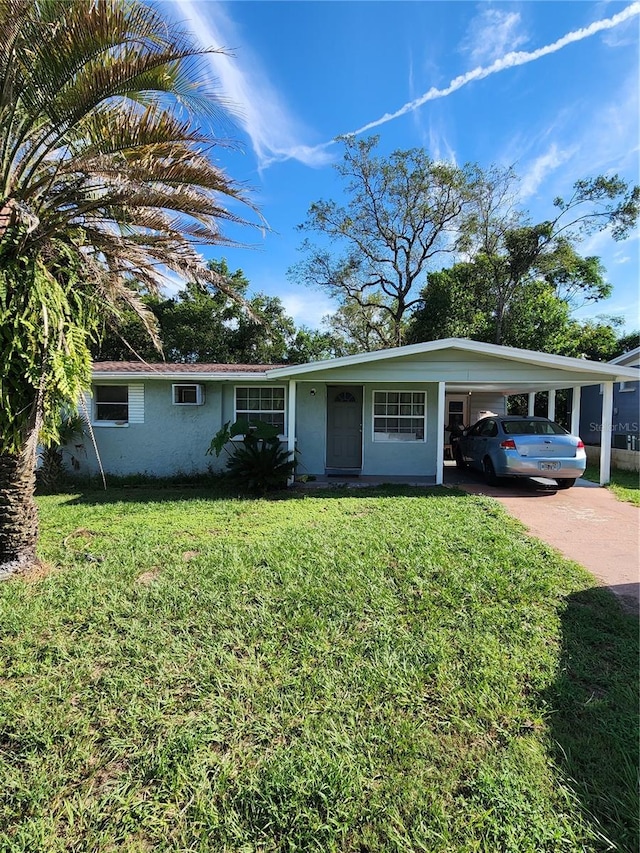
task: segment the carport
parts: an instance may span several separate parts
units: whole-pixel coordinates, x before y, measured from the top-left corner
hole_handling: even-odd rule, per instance
[[[605,485],[610,481],[613,411],[613,382],[637,381],[638,371],[632,368],[622,368],[615,364],[573,358],[459,339],[431,343],[449,346],[453,350],[468,353],[473,362],[466,379],[457,376],[440,383],[439,394],[439,406],[444,424],[446,416],[444,401],[447,395],[471,395],[475,394],[502,395],[506,401],[510,396],[526,394],[528,398],[528,415],[534,415],[535,393],[547,392],[547,418],[555,420],[557,391],[571,389],[571,408],[570,429],[573,434],[579,435],[581,387],[599,385],[602,391],[602,422],[599,426],[601,434],[600,484]]]
[[[611,446],[613,415],[613,383],[638,379],[638,371],[607,362],[599,362],[501,346],[462,339],[451,339],[447,341],[434,341],[433,344],[442,344],[476,357],[466,380],[457,377],[441,383],[439,401],[444,423],[446,415],[444,402],[447,395],[471,395],[480,393],[488,395],[502,395],[505,399],[516,394],[526,394],[528,398],[528,414],[533,416],[536,393],[547,393],[547,418],[555,420],[557,391],[571,389],[571,432],[578,436],[580,431],[580,393],[583,386],[598,385],[602,388],[602,422],[599,426],[602,438],[600,461],[600,485],[605,486],[611,478]]]
[[[481,409],[490,410],[499,407],[505,413],[507,397],[517,394],[528,394],[528,408],[531,415],[536,392],[546,392],[548,396],[548,417],[554,420],[556,395],[562,389],[572,389],[571,431],[579,435],[581,387],[600,384],[603,395],[603,421],[598,426],[602,436],[600,468],[600,484],[605,485],[610,479],[613,409],[613,383],[637,380],[638,370],[607,362],[597,362],[472,341],[467,339],[445,339],[317,362],[276,368],[265,372],[266,379],[288,380],[287,404],[288,446],[293,454],[299,436],[297,420],[308,412],[312,400],[317,401],[313,418],[307,416],[305,430],[313,419],[316,445],[322,441],[322,408],[318,405],[323,388],[319,383],[362,384],[370,388],[434,388],[434,398],[430,401],[429,423],[430,435],[435,438],[435,484],[443,484],[445,429],[451,414],[447,409],[447,398],[469,398],[476,405],[467,408],[476,415]],[[407,473],[400,471],[362,471],[362,473]],[[368,414],[373,417],[370,400]]]

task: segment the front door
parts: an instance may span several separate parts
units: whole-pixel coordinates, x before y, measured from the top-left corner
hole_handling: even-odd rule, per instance
[[[363,392],[361,386],[327,386],[327,452],[326,465],[327,469],[360,470],[362,465],[362,408]]]

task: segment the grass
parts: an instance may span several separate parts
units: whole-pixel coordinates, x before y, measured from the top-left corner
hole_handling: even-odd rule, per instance
[[[203,490],[117,489],[108,493],[41,497],[42,556],[51,569],[0,586],[0,849],[9,853],[40,851],[196,851],[206,853],[473,851],[528,852],[637,850],[637,623],[581,569],[533,539],[492,500],[445,490],[388,489],[334,490],[263,500],[224,498]]]
[[[607,487],[615,494],[618,499],[626,502],[630,502],[637,506],[640,506],[640,476],[638,472],[625,470],[611,469],[611,480]],[[594,482],[600,482],[600,473],[598,465],[589,465],[585,471],[584,478]]]

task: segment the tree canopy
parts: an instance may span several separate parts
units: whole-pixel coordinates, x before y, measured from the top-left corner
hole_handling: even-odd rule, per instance
[[[280,299],[260,293],[248,297],[249,283],[241,269],[231,272],[225,259],[208,263],[209,268],[224,278],[229,288],[233,288],[234,296],[213,288],[190,283],[174,297],[162,299],[154,294],[141,295],[141,301],[155,318],[162,347],[162,352],[153,345],[139,316],[129,309],[116,326],[107,327],[91,349],[96,360],[128,360],[139,357],[149,362],[164,360],[177,363],[232,363],[259,364],[296,363],[328,358],[341,353],[337,336],[297,326],[286,313]]]
[[[615,240],[626,237],[637,221],[640,192],[614,174],[576,181],[568,198],[554,198],[548,219],[535,223],[518,202],[518,178],[513,169],[469,165],[462,168],[434,162],[422,148],[394,152],[386,158],[376,155],[377,138],[362,140],[344,138],[344,159],[337,167],[347,200],[343,205],[324,200],[312,204],[301,230],[320,242],[306,238],[302,246],[303,260],[289,271],[292,280],[325,289],[339,301],[338,311],[329,319],[329,327],[345,335],[348,347],[374,349],[451,334],[478,335],[483,339],[538,349],[551,348],[575,305],[601,300],[612,292],[599,258],[579,254],[581,240],[599,230],[607,230]]]
[[[418,299],[417,289],[424,274],[434,260],[453,253],[461,220],[469,201],[467,190],[469,177],[464,170],[452,165],[434,161],[423,149],[396,151],[387,159],[376,155],[377,136],[364,140],[345,136],[343,161],[335,167],[343,179],[348,200],[344,206],[332,201],[319,200],[310,206],[307,219],[300,227],[303,232],[321,238],[322,243],[313,243],[308,237],[303,244],[304,259],[290,270],[289,276],[294,281],[322,288],[338,298],[349,315],[360,312],[363,326],[370,325],[371,343],[377,348],[401,344],[405,319]]]

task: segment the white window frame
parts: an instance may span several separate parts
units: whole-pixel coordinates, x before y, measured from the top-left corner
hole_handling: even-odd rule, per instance
[[[265,414],[266,415],[283,415],[283,431],[279,435],[281,440],[287,440],[287,391],[286,386],[280,385],[239,385],[234,387],[234,420],[247,419],[247,415]],[[239,390],[246,391],[278,390],[283,392],[283,409],[238,409],[238,405],[237,393]],[[238,436],[238,441],[242,438]]]
[[[632,392],[636,390],[636,384],[638,380],[629,380],[627,381],[621,381],[619,384],[619,392],[626,393]]]
[[[174,383],[171,387],[172,404],[176,406],[200,406],[205,404],[204,386],[202,384],[194,383]],[[182,401],[176,399],[178,389],[194,388],[196,391],[196,402]]]
[[[100,383],[94,383],[93,389],[92,412],[92,425],[99,427],[129,427],[129,407],[130,403],[129,398],[129,388],[128,384],[102,382]],[[127,409],[127,416],[126,420],[103,419],[98,419],[98,407],[101,405],[109,405],[98,401],[98,389],[103,387],[114,387],[124,389],[127,393],[126,403],[122,403],[119,405],[126,405]]]
[[[108,381],[97,381],[92,384],[92,398],[85,394],[86,410],[91,413],[91,425],[97,427],[126,428],[133,424],[144,424],[144,383],[127,383]],[[101,387],[112,387],[125,388],[127,392],[127,420],[99,420],[97,416],[98,410],[97,389]]]
[[[410,389],[386,388],[372,390],[372,399],[371,406],[372,416],[371,420],[372,428],[372,441],[378,443],[402,443],[415,444],[426,443],[427,439],[427,395],[426,391]],[[423,415],[404,415],[376,414],[376,394],[391,394],[389,393],[418,395],[422,396]],[[423,438],[411,438],[412,433],[402,433],[376,432],[376,418],[383,418],[410,419],[423,418]],[[412,397],[411,406],[415,406],[416,402]],[[389,406],[388,399],[385,404]],[[403,405],[398,401],[398,406]],[[377,405],[383,405],[380,401]]]

